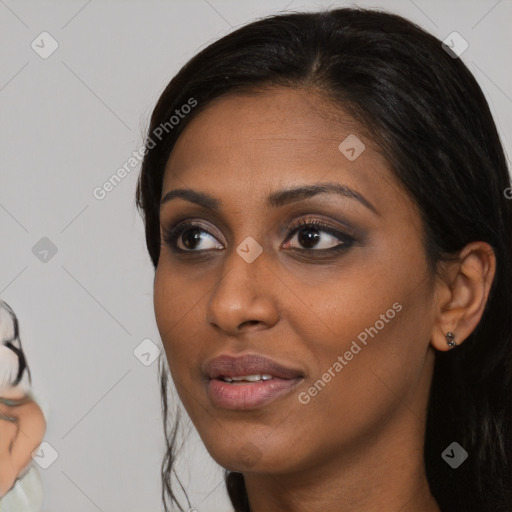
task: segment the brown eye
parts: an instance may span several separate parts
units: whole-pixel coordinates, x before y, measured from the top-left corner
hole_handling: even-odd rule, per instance
[[[339,231],[335,230],[331,227],[319,221],[302,221],[298,227],[293,228],[287,239],[287,246],[291,237],[297,240],[297,249],[310,252],[335,251],[348,249],[354,243],[355,239],[351,236]]]
[[[218,243],[213,242],[217,240],[212,235],[198,224],[190,223],[185,223],[169,230],[164,227],[163,241],[174,250],[184,252],[199,252],[204,250],[219,249],[224,248]],[[206,239],[210,241],[210,243],[205,243]]]

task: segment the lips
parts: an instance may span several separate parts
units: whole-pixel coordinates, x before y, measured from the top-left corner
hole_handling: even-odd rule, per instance
[[[238,357],[223,355],[215,358],[206,364],[203,368],[204,373],[209,377],[206,387],[207,394],[212,403],[218,408],[231,410],[248,410],[260,408],[281,397],[290,393],[303,381],[304,375],[300,370],[289,367],[265,357],[252,354],[248,354]]]
[[[304,376],[300,370],[284,366],[276,361],[256,354],[248,354],[240,356],[221,355],[208,362],[204,367],[204,373],[211,379],[241,377],[255,375],[265,375],[283,379],[295,379]]]

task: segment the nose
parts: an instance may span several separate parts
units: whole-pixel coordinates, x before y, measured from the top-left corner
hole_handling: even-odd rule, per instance
[[[269,268],[263,253],[250,263],[240,256],[235,250],[226,259],[222,274],[213,289],[208,302],[207,313],[207,321],[216,328],[230,335],[237,335],[244,331],[266,329],[276,324],[279,318],[279,310],[276,303],[276,287],[282,285]]]

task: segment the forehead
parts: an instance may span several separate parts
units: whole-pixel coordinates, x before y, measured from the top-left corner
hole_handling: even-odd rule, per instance
[[[168,160],[164,177],[163,193],[175,186],[206,190],[220,197],[228,192],[232,196],[237,193],[266,194],[273,189],[292,184],[313,184],[317,182],[334,181],[358,189],[365,188],[367,195],[374,204],[379,202],[378,197],[386,186],[403,195],[385,158],[379,153],[378,147],[364,134],[361,125],[320,94],[309,90],[278,88],[255,93],[231,95],[216,99],[190,121],[178,139]],[[349,160],[338,147],[348,137],[356,137],[364,146],[364,151],[354,160]]]

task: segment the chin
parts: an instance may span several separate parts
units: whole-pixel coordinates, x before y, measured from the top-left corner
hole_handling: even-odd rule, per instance
[[[261,438],[261,442],[253,435],[251,440],[250,435],[245,439],[241,436],[237,437],[241,441],[236,441],[231,436],[225,438],[225,442],[221,444],[217,441],[213,443],[206,442],[205,445],[211,457],[221,466],[229,471],[242,473],[247,472],[278,473],[286,472],[292,468],[295,462],[289,455],[294,452],[292,446],[277,445],[269,442],[264,434]]]

